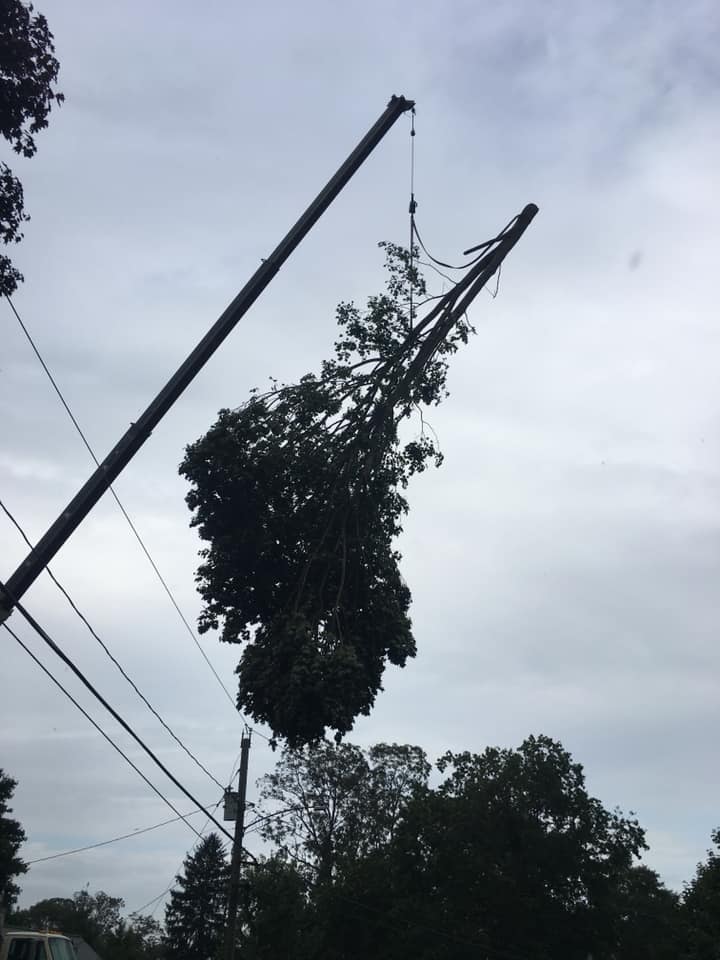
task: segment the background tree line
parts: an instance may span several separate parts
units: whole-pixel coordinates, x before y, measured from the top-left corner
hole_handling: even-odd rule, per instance
[[[496,957],[500,960],[631,960],[716,960],[720,954],[720,853],[711,850],[681,894],[667,888],[656,873],[638,861],[648,844],[636,817],[607,809],[587,792],[583,769],[557,741],[541,736],[528,738],[516,749],[487,748],[483,753],[446,753],[437,764],[439,783],[424,752],[417,746],[379,744],[365,750],[351,744],[322,743],[282,754],[275,771],[261,780],[262,832],[269,853],[243,864],[239,956],[251,960],[372,957],[381,960]],[[211,832],[187,855],[166,909],[164,932],[151,917],[122,918],[123,901],[103,893],[46,900],[14,915],[11,922],[39,928],[48,925],[83,936],[105,959],[216,960],[222,944],[228,865],[222,840]],[[0,876],[11,880],[23,868],[17,854],[24,835],[9,813],[7,785],[0,826],[2,830]],[[16,885],[6,901],[10,905],[18,894]],[[720,846],[720,830],[711,839]]]
[[[162,926],[150,916],[135,915],[128,918],[123,917],[124,900],[101,891],[92,894],[85,889],[69,897],[55,897],[42,900],[25,910],[20,910],[10,916],[9,925],[25,929],[56,930],[73,937],[80,937],[87,943],[105,960],[154,960],[164,954]]]
[[[263,832],[274,851],[259,864],[247,864],[244,876],[245,909],[242,942],[245,957],[443,958],[488,957],[583,960],[677,957],[708,960],[720,956],[720,857],[711,851],[681,895],[665,887],[656,873],[638,861],[647,846],[644,831],[635,817],[607,809],[587,792],[583,769],[558,742],[542,736],[527,738],[516,750],[489,748],[480,754],[447,752],[439,761],[440,784],[430,785],[431,767],[420,747],[379,744],[366,751],[349,744],[323,744],[297,752],[286,751],[275,772],[263,779],[264,806],[290,812],[266,821]]]

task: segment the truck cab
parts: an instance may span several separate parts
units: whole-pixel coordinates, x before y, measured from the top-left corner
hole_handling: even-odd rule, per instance
[[[0,960],[76,960],[76,955],[74,947],[70,939],[64,935],[50,931],[46,932],[15,930],[6,927],[2,933],[2,940],[0,944]]]

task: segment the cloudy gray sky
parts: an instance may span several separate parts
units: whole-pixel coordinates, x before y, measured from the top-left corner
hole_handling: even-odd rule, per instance
[[[53,117],[33,161],[14,160],[32,217],[16,258],[27,279],[15,301],[98,452],[106,454],[396,92],[416,99],[418,222],[428,243],[445,259],[490,235],[530,200],[542,211],[505,267],[499,298],[482,297],[472,312],[478,335],[452,365],[449,402],[430,416],[446,456],[444,467],[416,479],[402,544],[420,655],[404,671],[392,670],[372,716],[358,723],[353,740],[418,742],[430,753],[517,744],[531,731],[559,738],[585,766],[591,791],[608,805],[636,811],[653,846],[646,860],[675,888],[690,876],[720,818],[718,596],[720,513],[717,270],[720,15],[714,2],[510,2],[261,4],[42,0],[56,39],[67,103]],[[332,344],[336,301],[375,293],[383,281],[378,241],[407,239],[409,123],[403,117],[116,484],[188,618],[200,610],[192,581],[197,551],[176,469],[185,444],[203,433],[221,406],[236,405],[268,375],[292,379],[317,365]],[[172,609],[113,502],[105,498],[55,560],[54,570],[151,700],[222,782],[238,754],[240,723]],[[6,635],[3,642],[0,765],[19,780],[14,807],[29,834],[24,856],[33,859],[143,827],[171,814]],[[89,475],[90,460],[60,408],[6,304],[0,307],[0,495],[36,539]],[[166,888],[194,836],[178,824],[95,851],[35,865],[24,880],[23,904],[83,887],[107,889],[135,909]],[[209,803],[218,793],[143,708],[54,589],[43,579],[27,595],[27,605],[191,789]],[[0,517],[0,576],[8,576],[25,553],[15,530]],[[91,705],[89,709],[184,811],[187,803],[155,774],[123,734]],[[205,636],[203,646],[228,685],[238,653]],[[273,755],[258,737],[251,754],[251,780],[271,768]],[[16,615],[11,623],[57,671]]]

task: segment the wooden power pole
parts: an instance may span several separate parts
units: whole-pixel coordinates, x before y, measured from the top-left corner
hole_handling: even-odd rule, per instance
[[[232,849],[223,955],[223,960],[234,960],[237,935],[237,920],[239,893],[240,871],[242,860],[248,767],[250,740],[250,733],[246,731],[242,736],[235,823],[234,841]]]

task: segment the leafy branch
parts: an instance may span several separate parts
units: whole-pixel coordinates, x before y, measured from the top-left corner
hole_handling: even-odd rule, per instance
[[[517,218],[499,236],[486,243],[461,280],[439,298],[430,298],[414,252],[385,242],[387,277],[385,292],[369,298],[364,311],[352,303],[341,303],[335,312],[339,330],[332,357],[294,384],[276,383],[234,410],[224,409],[206,435],[188,447],[179,471],[192,484],[186,500],[193,513],[192,524],[206,543],[196,578],[204,603],[199,629],[220,629],[222,641],[245,644],[238,668],[240,682],[238,705],[294,746],[320,739],[329,726],[340,736],[350,730],[358,714],[368,714],[379,690],[386,661],[402,667],[416,652],[409,616],[410,592],[399,571],[400,554],[395,547],[408,506],[404,493],[412,476],[443,460],[437,444],[424,430],[410,441],[401,441],[398,427],[418,409],[438,404],[446,397],[448,359],[473,333],[466,310],[527,226]],[[420,320],[415,303],[435,304]]]

